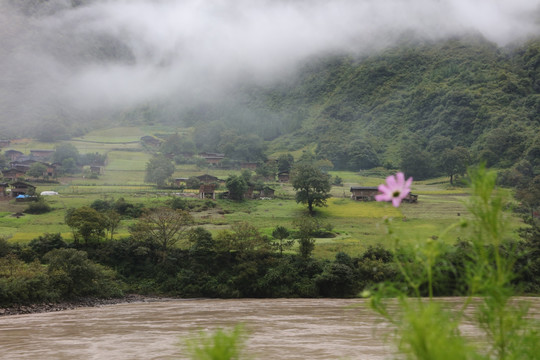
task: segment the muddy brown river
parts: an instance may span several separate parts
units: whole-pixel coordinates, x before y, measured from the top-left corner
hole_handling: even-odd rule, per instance
[[[388,330],[365,304],[364,300],[328,299],[247,299],[243,300],[170,300],[112,305],[50,313],[9,316],[0,318],[0,358],[7,359],[186,359],[185,340],[201,330],[213,330],[217,328],[230,328],[241,322],[248,331],[247,354],[256,359],[387,359],[392,357],[392,347],[387,338]],[[527,300],[532,302],[531,315],[539,318],[540,298]],[[442,300],[451,304],[460,302],[460,298]],[[464,324],[464,332],[473,331]]]

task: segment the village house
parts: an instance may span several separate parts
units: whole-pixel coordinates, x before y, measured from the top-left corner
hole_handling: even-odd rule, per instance
[[[378,187],[377,187],[354,186],[350,188],[351,195],[351,199],[359,201],[373,201],[375,200],[375,196],[379,193]]]
[[[22,171],[12,168],[11,169],[5,170],[2,171],[2,175],[5,181],[6,180],[12,182],[17,180],[19,178],[24,177],[25,173]]]
[[[208,174],[204,174],[196,177],[201,181],[201,183],[207,184],[214,183],[218,183],[219,181],[220,180],[216,177]]]
[[[35,191],[36,187],[28,183],[21,181],[17,181],[15,182],[10,184],[11,190],[11,195],[14,199],[15,198],[20,195],[28,195],[30,196],[35,194]]]
[[[0,148],[6,147],[10,145],[11,141],[9,140],[0,140]]]
[[[8,197],[7,190],[9,188],[9,184],[7,183],[0,183],[0,199],[3,199]]]
[[[377,187],[370,187],[354,186],[350,188],[351,195],[351,199],[359,201],[375,201],[375,195],[380,193]],[[403,200],[403,202],[413,203],[417,203],[418,195],[410,193]]]
[[[211,199],[215,199],[215,184],[204,184],[200,186],[199,193],[199,198],[204,199],[208,198]]]
[[[275,193],[275,190],[267,186],[266,186],[260,191],[259,196],[261,198],[273,198]]]
[[[189,178],[181,177],[183,178],[175,178],[174,181],[175,185],[179,187],[181,186],[185,186]]]
[[[26,172],[33,163],[37,162],[38,161],[28,158],[30,157],[25,156],[21,156],[17,160],[9,162],[10,167],[21,171]]]
[[[140,140],[144,145],[155,146],[159,146],[161,142],[159,139],[149,135],[145,135],[140,138]]]
[[[244,198],[247,199],[253,199],[254,186],[248,186],[248,188],[244,194],[243,195]]]
[[[30,150],[30,155],[32,158],[41,159],[48,159],[52,157],[55,152],[55,150],[49,149],[33,149],[35,150]]]
[[[6,150],[4,153],[6,158],[10,161],[14,161],[18,159],[19,157],[23,156],[23,153],[19,151],[15,150]]]
[[[278,176],[278,180],[280,183],[284,183],[289,182],[289,172],[287,171],[282,171],[284,172],[280,172],[276,175]]]
[[[90,169],[91,174],[102,175],[104,171],[102,166],[92,165],[91,164]]]
[[[241,162],[240,167],[243,169],[256,170],[258,165],[257,162]]]
[[[225,157],[225,154],[220,153],[216,153],[202,152],[203,153],[199,153],[199,156],[205,159],[207,163],[215,165],[219,164]]]

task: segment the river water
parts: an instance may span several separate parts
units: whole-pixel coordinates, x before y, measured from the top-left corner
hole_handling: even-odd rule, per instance
[[[209,331],[219,328],[230,328],[241,322],[248,331],[247,353],[255,359],[386,359],[392,357],[392,348],[388,339],[388,329],[366,305],[365,300],[335,299],[246,299],[242,300],[170,300],[111,305],[93,308],[82,308],[61,312],[8,316],[0,318],[0,358],[7,359],[186,359],[185,340],[202,330]],[[532,304],[531,315],[540,318],[540,299],[528,299]],[[450,304],[458,304],[461,299],[441,299]],[[464,331],[475,332],[465,326]]]

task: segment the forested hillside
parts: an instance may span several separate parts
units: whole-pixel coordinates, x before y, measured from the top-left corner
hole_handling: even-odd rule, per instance
[[[334,162],[335,167],[355,170],[384,164],[397,166],[404,151],[426,152],[424,156],[435,158],[446,149],[458,146],[469,149],[474,159],[482,159],[492,166],[508,167],[521,158],[538,159],[540,144],[539,130],[540,118],[539,41],[533,41],[522,47],[509,51],[501,49],[478,38],[450,39],[438,44],[409,45],[389,50],[380,55],[358,60],[347,57],[336,57],[305,68],[297,84],[273,97],[280,109],[295,106],[294,101],[301,103],[309,114],[299,130],[286,138],[294,137],[318,141],[317,154]]]
[[[222,151],[225,136],[253,134],[269,142],[269,153],[298,150],[310,144],[317,144],[316,155],[333,163],[335,169],[357,170],[383,166],[397,168],[408,162],[416,167],[412,170],[419,178],[433,175],[444,154],[451,150],[462,151],[472,163],[483,159],[490,166],[508,168],[525,157],[537,168],[540,164],[540,40],[531,41],[513,49],[501,49],[477,36],[434,43],[410,43],[367,57],[358,59],[348,55],[320,57],[307,63],[288,81],[265,87],[246,86],[218,102],[211,102],[182,112],[173,117],[163,108],[143,117],[136,111],[129,120],[145,118],[147,123],[157,121],[195,127],[194,139],[198,149]]]

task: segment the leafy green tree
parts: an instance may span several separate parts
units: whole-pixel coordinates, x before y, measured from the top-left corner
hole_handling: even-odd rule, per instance
[[[66,248],[67,246],[66,242],[63,239],[60,233],[50,234],[46,233],[34,239],[28,244],[31,249],[40,257],[41,257],[50,251],[61,248]]]
[[[257,167],[255,171],[256,175],[261,178],[266,179],[274,180],[277,171],[277,167],[275,163],[264,163],[260,162]]]
[[[310,257],[315,247],[315,241],[313,237],[318,228],[318,223],[314,218],[308,217],[302,217],[294,222],[297,229],[296,236],[299,245],[298,250],[299,253],[302,258],[307,259]]]
[[[146,165],[146,169],[145,182],[156,183],[158,187],[165,186],[167,179],[171,177],[174,172],[175,168],[173,163],[167,158],[163,155],[155,155],[150,159]]]
[[[441,158],[441,167],[444,173],[450,177],[450,184],[453,185],[454,176],[458,175],[462,175],[466,173],[468,164],[470,163],[470,156],[468,151],[465,147],[458,146],[452,149],[447,149],[442,153]]]
[[[175,210],[166,207],[162,207],[149,212],[142,216],[130,230],[132,236],[137,240],[154,242],[160,249],[162,253],[162,260],[166,260],[171,249],[179,243],[185,236],[188,230],[193,223],[193,219],[189,212],[181,210]]]
[[[434,162],[431,155],[416,144],[411,142],[402,146],[400,153],[401,157],[400,168],[407,176],[411,176],[418,180],[429,178],[433,174],[434,166]]]
[[[84,206],[76,209],[69,209],[65,216],[65,223],[72,229],[75,242],[78,243],[79,237],[82,237],[86,244],[93,240],[98,240],[104,236],[104,230],[106,229],[107,223],[106,217],[91,207]]]
[[[243,176],[232,175],[227,178],[226,182],[226,186],[229,191],[231,200],[243,200],[244,194],[248,189],[248,185]]]
[[[286,240],[290,235],[290,233],[287,228],[278,225],[273,231],[272,233],[272,237],[278,241],[274,244],[279,250],[281,256],[283,252],[283,250],[285,250],[290,249],[293,245],[294,244],[294,240],[295,239],[286,241]]]
[[[345,154],[346,164],[346,168],[351,170],[370,169],[379,166],[380,162],[377,154],[372,145],[368,141],[360,139],[355,139],[349,144],[345,147],[346,152]]]
[[[236,251],[240,253],[256,251],[265,251],[269,250],[269,240],[259,232],[256,227],[246,222],[237,222],[230,227],[232,231],[226,230],[219,233],[216,238],[216,245],[223,251]]]
[[[54,162],[61,163],[63,164],[64,160],[71,158],[76,163],[78,162],[80,154],[79,153],[78,149],[73,145],[69,143],[63,143],[61,144],[56,146],[55,148],[55,152],[53,158]]]
[[[191,245],[190,252],[195,253],[199,253],[206,252],[214,250],[215,246],[215,242],[213,238],[212,233],[200,226],[190,230],[187,235],[188,240]]]
[[[521,188],[517,190],[516,194],[516,198],[522,202],[531,212],[531,218],[534,218],[533,213],[536,208],[540,207],[540,175],[538,175],[535,177],[525,185]]]
[[[186,182],[186,187],[189,189],[199,189],[201,184],[201,183],[200,179],[195,176],[191,176],[193,177],[188,178]]]
[[[164,154],[169,154],[169,153],[177,155],[184,153],[195,153],[196,151],[195,143],[190,139],[184,136],[182,137],[177,133],[170,136],[161,144],[160,148],[160,152]]]
[[[337,186],[343,186],[343,179],[337,175],[333,178],[332,183],[332,185]]]
[[[71,158],[66,158],[61,161],[61,170],[63,173],[72,174],[76,173],[78,169],[77,164],[75,159],[70,157]]]
[[[120,223],[121,219],[121,217],[119,213],[114,210],[110,209],[111,210],[106,210],[103,214],[106,220],[106,230],[108,231],[110,238],[110,240],[113,240],[114,234]]]
[[[264,153],[266,147],[263,140],[258,136],[254,134],[240,134],[231,130],[222,131],[218,148],[225,153],[225,155],[229,158],[237,160],[252,161],[265,161],[266,157]]]
[[[48,253],[44,256],[44,260],[48,263],[48,273],[55,289],[61,292],[63,297],[74,297],[91,295],[98,296],[120,296],[122,293],[115,280],[115,273],[98,264],[96,264],[88,259],[86,252],[73,249],[62,248],[53,250]]]
[[[44,177],[46,173],[47,169],[47,167],[43,164],[39,162],[34,162],[36,163],[31,164],[27,172],[26,173],[27,175],[35,178]]]
[[[289,172],[292,168],[294,164],[294,158],[292,154],[288,153],[287,154],[283,154],[279,156],[277,160],[278,172]]]
[[[329,175],[324,173],[314,165],[301,163],[294,166],[292,177],[292,185],[294,190],[296,190],[296,202],[299,203],[307,204],[310,214],[313,214],[313,206],[326,206],[326,200],[331,197],[330,193],[331,187]]]

